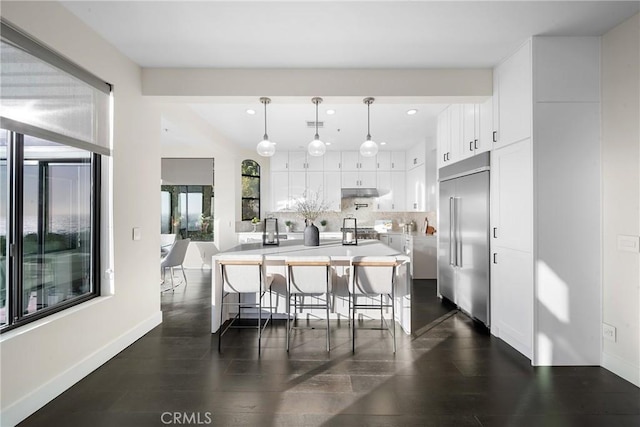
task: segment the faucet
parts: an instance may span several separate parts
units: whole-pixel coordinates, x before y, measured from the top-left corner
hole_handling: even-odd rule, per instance
[[[355,203],[355,210],[359,210],[357,209],[364,207],[368,207],[368,204],[362,203]]]

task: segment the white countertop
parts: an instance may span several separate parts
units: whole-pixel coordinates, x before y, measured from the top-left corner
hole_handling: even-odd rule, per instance
[[[328,256],[337,261],[348,261],[355,256],[395,256],[399,259],[409,261],[409,258],[404,254],[384,244],[377,240],[360,240],[357,245],[342,245],[341,240],[321,240],[320,246],[304,246],[299,240],[287,241],[280,241],[280,246],[264,246],[260,243],[249,243],[236,246],[215,256],[214,259],[219,256],[231,254],[261,254],[272,260],[283,260],[288,257],[297,256]]]

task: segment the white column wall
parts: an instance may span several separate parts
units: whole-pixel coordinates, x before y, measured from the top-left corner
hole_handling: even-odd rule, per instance
[[[160,308],[158,254],[160,158],[159,137],[159,115],[141,96],[141,69],[92,31],[57,2],[18,2],[2,1],[1,16],[114,86],[113,173],[113,226],[110,243],[113,259],[109,266],[108,249],[101,254],[103,270],[112,267],[114,272],[113,281],[103,280],[103,296],[7,333],[0,335],[1,413],[3,425],[13,425],[32,413],[123,349],[162,321]],[[132,241],[132,227],[141,227],[142,240]],[[111,207],[104,206],[103,217],[108,218]],[[103,190],[108,192],[108,183],[104,182]]]
[[[616,341],[603,341],[601,365],[640,387],[640,253],[619,251],[617,247],[618,236],[623,235],[639,237],[640,233],[640,37],[640,14],[636,15],[605,34],[602,39],[602,113],[603,239],[603,321],[617,329]]]

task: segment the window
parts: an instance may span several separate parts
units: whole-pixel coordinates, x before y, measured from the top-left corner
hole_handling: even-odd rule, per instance
[[[100,202],[100,182],[102,158],[109,155],[109,108],[111,87],[3,21],[0,21],[0,164],[0,331],[6,331],[97,296],[99,288]]]
[[[250,220],[255,217],[260,218],[260,167],[258,163],[252,160],[244,160],[241,167],[242,175],[242,220]]]
[[[214,197],[213,186],[209,185],[162,185],[161,190],[161,233],[172,233],[179,234],[183,238],[190,238],[195,241],[213,241],[213,215]]]

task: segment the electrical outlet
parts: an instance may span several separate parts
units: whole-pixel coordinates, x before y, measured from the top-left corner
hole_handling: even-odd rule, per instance
[[[616,329],[614,326],[603,323],[602,326],[602,334],[603,338],[604,338],[611,341],[616,342]]]

